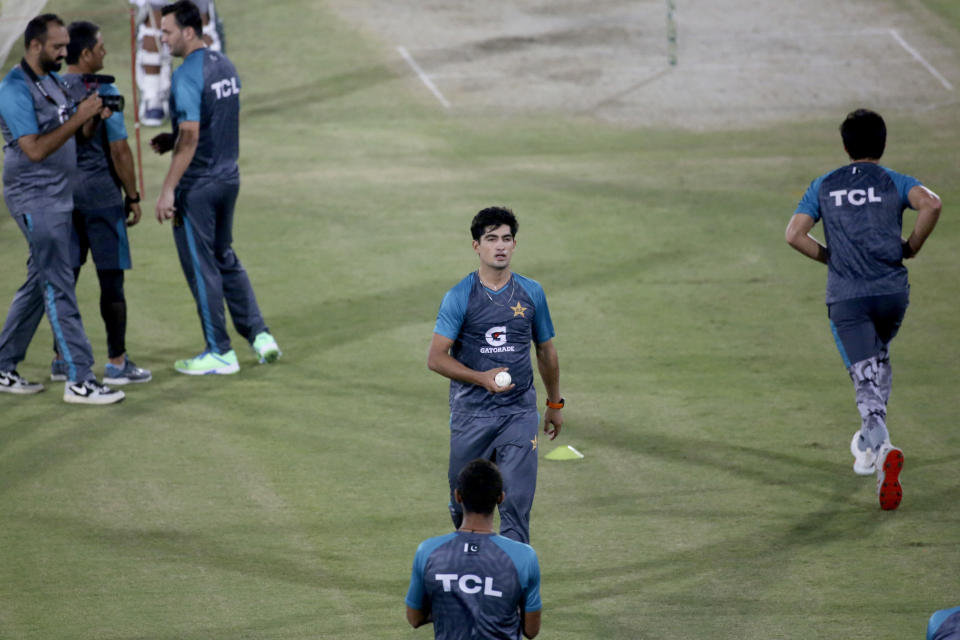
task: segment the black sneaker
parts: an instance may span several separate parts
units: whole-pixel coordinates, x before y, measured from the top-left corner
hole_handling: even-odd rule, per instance
[[[63,398],[66,403],[100,405],[113,404],[123,400],[125,396],[123,391],[113,389],[93,379],[78,383],[68,382],[65,385]]]
[[[38,383],[32,383],[21,377],[15,369],[10,371],[0,372],[0,392],[19,394],[33,394],[38,393],[44,390],[43,385]]]

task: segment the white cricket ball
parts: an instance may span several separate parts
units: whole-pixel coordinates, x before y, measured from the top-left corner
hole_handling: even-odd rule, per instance
[[[505,371],[501,371],[495,375],[495,382],[498,387],[508,387],[511,383],[512,379],[509,373]]]

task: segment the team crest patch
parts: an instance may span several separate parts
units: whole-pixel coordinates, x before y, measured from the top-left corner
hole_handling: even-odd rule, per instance
[[[522,306],[519,300],[516,305],[510,308],[514,313],[514,317],[520,316],[525,318],[525,312],[527,308]]]

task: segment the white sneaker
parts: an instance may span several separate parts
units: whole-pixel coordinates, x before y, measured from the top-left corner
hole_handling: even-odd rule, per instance
[[[116,403],[122,401],[125,396],[123,391],[113,389],[93,379],[81,382],[67,382],[65,385],[63,398],[65,402],[75,404],[103,405]]]
[[[902,500],[902,487],[899,481],[899,476],[904,464],[904,456],[902,450],[886,442],[881,446],[877,460],[877,493],[880,506],[882,510],[896,510]]]
[[[861,432],[859,429],[853,436],[850,445],[850,450],[855,459],[853,469],[856,474],[865,476],[872,475],[876,469],[876,465],[877,455],[869,448],[863,451],[860,450],[859,445]]]
[[[44,390],[43,384],[29,382],[18,374],[16,370],[0,372],[0,392],[4,392],[16,394],[35,394]]]

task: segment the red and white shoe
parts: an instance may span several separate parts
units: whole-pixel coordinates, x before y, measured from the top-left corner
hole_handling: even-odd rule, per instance
[[[877,493],[880,506],[882,510],[896,510],[900,504],[902,499],[902,489],[899,479],[904,463],[904,455],[901,449],[885,443],[881,448],[877,457]]]

